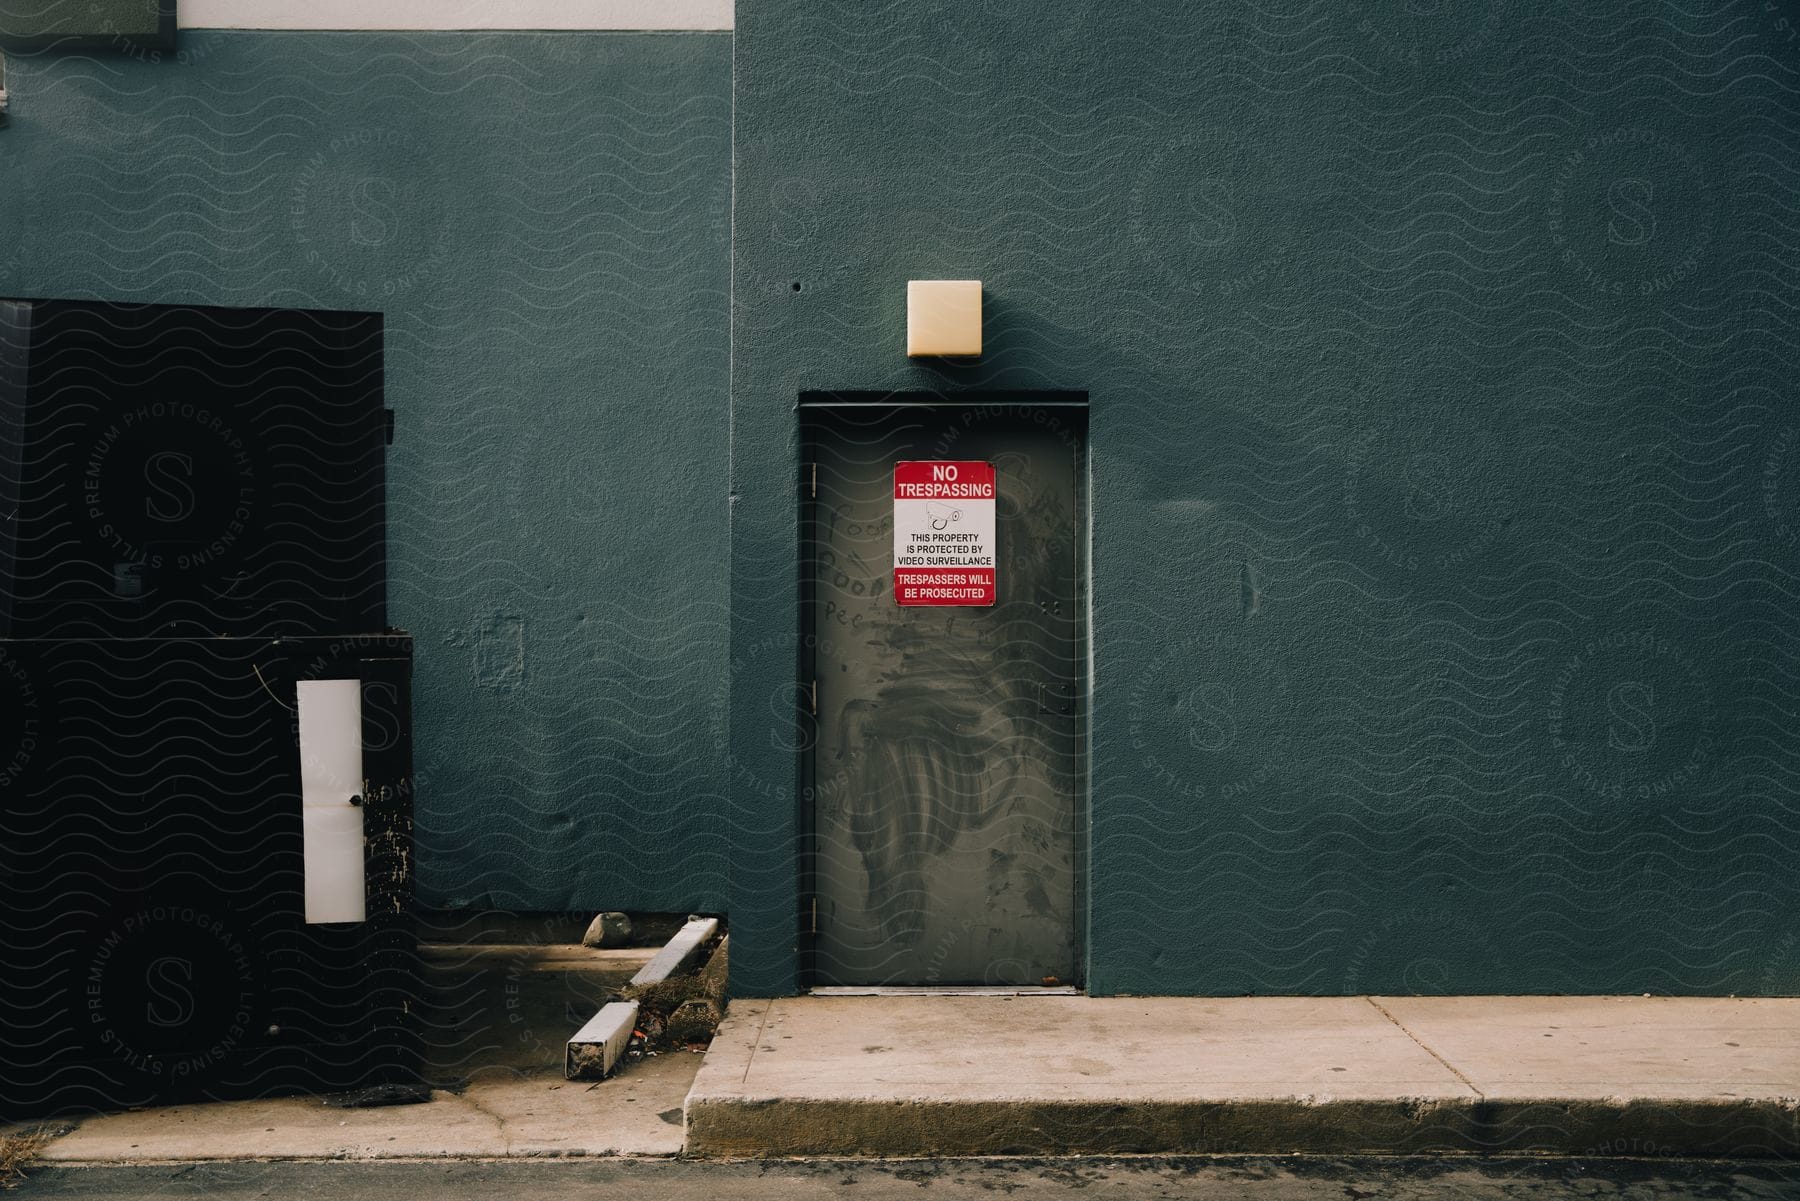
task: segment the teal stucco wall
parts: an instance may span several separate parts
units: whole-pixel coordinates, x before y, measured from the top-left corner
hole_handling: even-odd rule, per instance
[[[734,986],[754,994],[795,988],[794,735],[768,700],[791,693],[795,598],[795,396],[805,388],[1079,388],[1091,391],[1095,595],[1090,987],[1100,993],[1604,992],[1768,993],[1800,990],[1800,417],[1792,389],[1800,283],[1800,45],[1790,16],[1760,0],[1694,4],[1090,3],[1078,0],[872,5],[855,0],[762,0],[741,7],[736,41],[732,738]],[[986,356],[974,366],[912,364],[904,356],[904,280],[975,277],[987,282]]]
[[[419,880],[427,903],[532,909],[618,907],[681,910],[721,907],[726,883],[719,681],[725,676],[726,419],[729,34],[404,35],[183,32],[178,53],[10,55],[11,126],[0,131],[0,294],[162,302],[382,309],[387,315],[387,399],[399,417],[390,457],[390,615],[418,636]]]

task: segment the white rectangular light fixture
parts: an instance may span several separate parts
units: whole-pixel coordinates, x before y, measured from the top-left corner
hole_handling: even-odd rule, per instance
[[[982,352],[982,282],[978,280],[910,280],[907,294],[907,352],[910,357],[978,357]]]

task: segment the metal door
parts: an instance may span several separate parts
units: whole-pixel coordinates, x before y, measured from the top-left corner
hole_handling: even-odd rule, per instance
[[[803,763],[809,885],[801,926],[809,934],[813,985],[1064,986],[1080,983],[1080,838],[1085,802],[1086,599],[1085,402],[1057,402],[1055,395],[899,404],[891,392],[875,403],[809,397],[802,409],[807,478],[803,486],[802,691],[811,726]],[[892,594],[895,464],[923,460],[983,461],[995,465],[997,601],[990,607],[901,607]]]

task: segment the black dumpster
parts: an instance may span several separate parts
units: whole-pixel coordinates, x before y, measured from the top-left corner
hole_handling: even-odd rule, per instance
[[[0,1120],[183,1100],[408,1084],[419,1076],[412,981],[412,640],[385,625],[384,454],[389,426],[382,406],[380,318],[376,315],[0,301],[0,651]]]

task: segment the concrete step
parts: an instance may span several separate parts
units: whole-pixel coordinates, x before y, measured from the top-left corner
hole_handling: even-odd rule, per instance
[[[735,1000],[687,1100],[688,1153],[717,1156],[1532,1152],[1591,1155],[1775,1156],[1800,1154],[1800,999],[1587,997],[1297,998],[882,997]]]
[[[547,971],[586,972],[628,980],[656,956],[661,948],[650,946],[636,946],[619,948],[591,948],[579,945],[489,944],[428,944],[419,945],[419,954],[429,969],[451,971],[487,971],[532,972]]]
[[[416,916],[419,942],[449,945],[488,944],[540,945],[549,944],[579,945],[596,911],[562,912],[521,912],[471,909],[467,910],[421,910]],[[629,942],[634,946],[661,947],[685,924],[688,915],[671,913],[630,912],[633,930]]]

